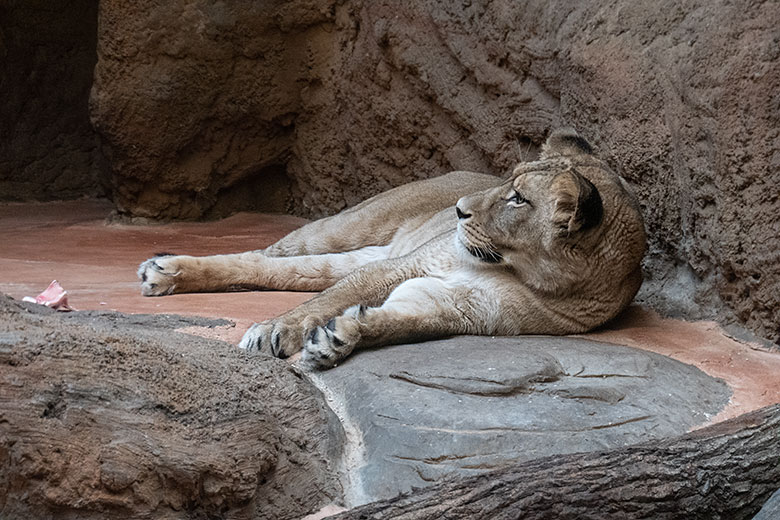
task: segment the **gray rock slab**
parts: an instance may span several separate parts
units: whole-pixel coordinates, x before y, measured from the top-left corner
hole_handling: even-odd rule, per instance
[[[696,368],[652,352],[569,337],[462,337],[358,352],[333,370],[311,374],[345,425],[351,445],[346,449],[347,501],[351,506],[387,497],[454,476],[473,475],[517,462],[555,454],[604,450],[652,439],[681,434],[709,419],[726,405],[731,394],[726,384]]]
[[[753,520],[775,520],[780,519],[780,489],[777,490],[764,505],[757,515],[753,516]]]

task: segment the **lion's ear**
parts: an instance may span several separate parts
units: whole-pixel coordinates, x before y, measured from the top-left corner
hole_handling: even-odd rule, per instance
[[[601,222],[603,215],[603,207],[600,195],[596,187],[587,179],[575,171],[569,170],[557,175],[552,181],[551,190],[555,204],[552,223],[561,235],[569,235],[579,231],[584,231],[597,226]]]
[[[593,149],[586,139],[580,136],[574,128],[568,127],[553,130],[542,147],[541,157],[546,158],[550,158],[558,156],[589,155],[593,155]]]

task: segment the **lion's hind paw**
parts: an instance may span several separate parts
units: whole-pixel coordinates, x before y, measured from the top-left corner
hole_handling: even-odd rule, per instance
[[[138,276],[141,281],[141,291],[143,296],[160,296],[172,294],[176,288],[176,277],[181,273],[175,266],[171,259],[176,258],[171,255],[156,256],[141,263],[137,272]]]

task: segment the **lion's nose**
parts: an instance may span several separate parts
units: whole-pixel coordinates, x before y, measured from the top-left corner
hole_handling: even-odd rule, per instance
[[[467,213],[463,212],[456,204],[456,207],[455,207],[457,215],[459,219],[466,219],[472,216],[470,213]]]

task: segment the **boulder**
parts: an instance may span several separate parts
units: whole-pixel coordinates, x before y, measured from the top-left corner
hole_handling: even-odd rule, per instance
[[[0,517],[5,518],[236,518],[279,519],[298,518],[342,497],[341,487],[329,464],[340,457],[342,430],[317,391],[293,373],[286,364],[269,357],[248,358],[230,344],[172,332],[171,328],[187,325],[213,326],[221,323],[198,319],[162,316],[126,316],[115,313],[74,313],[64,316],[42,306],[17,303],[0,294]]]
[[[462,337],[358,352],[335,369],[310,374],[339,415],[346,429],[345,468],[349,479],[345,498],[349,507],[388,498],[432,484],[514,466],[521,462],[559,454],[606,451],[649,440],[678,436],[708,421],[725,406],[731,394],[725,383],[691,366],[654,353],[572,337]]]
[[[550,456],[499,469],[486,474],[447,481],[387,500],[375,502],[334,516],[332,520],[361,520],[369,518],[416,520],[437,520],[441,518],[466,518],[476,520],[492,520],[498,518],[522,518],[526,520],[558,520],[562,519],[603,520],[634,518],[670,519],[691,518],[750,520],[761,509],[757,520],[777,519],[772,515],[777,496],[772,497],[780,477],[780,468],[776,455],[780,450],[780,405],[774,404],[678,437],[631,445],[609,451]]]
[[[780,488],[770,498],[752,520],[772,520],[780,517]]]

